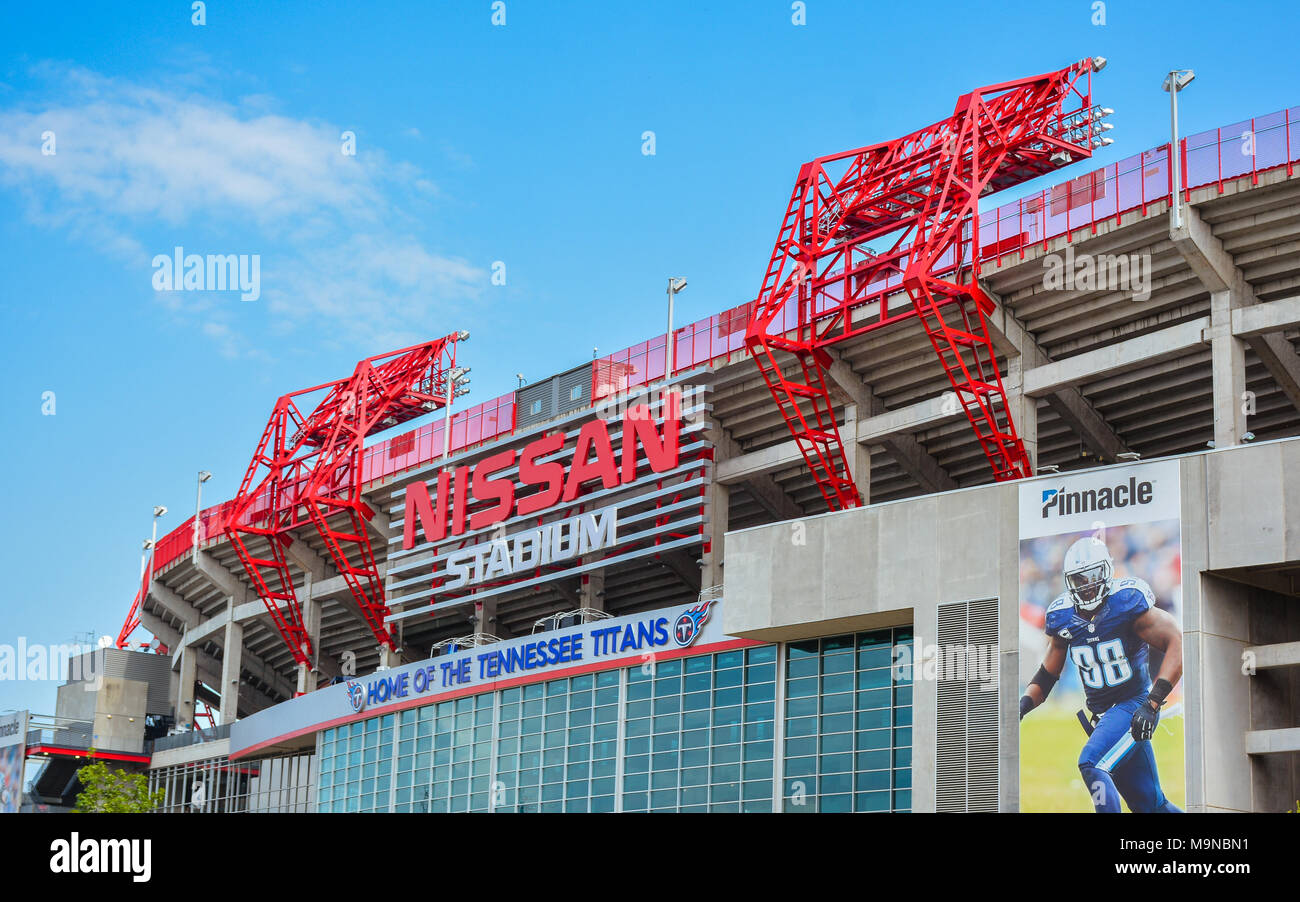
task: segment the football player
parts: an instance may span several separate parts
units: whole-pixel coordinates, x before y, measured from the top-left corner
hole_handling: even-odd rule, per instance
[[[1093,536],[1076,540],[1066,552],[1063,569],[1066,590],[1053,601],[1046,611],[1046,630],[1051,645],[1020,702],[1020,719],[1045,700],[1062,672],[1067,656],[1075,663],[1084,686],[1086,703],[1095,724],[1077,763],[1097,812],[1120,812],[1121,795],[1134,813],[1181,811],[1163,795],[1150,740],[1160,717],[1159,710],[1182,675],[1182,634],[1174,617],[1156,607],[1152,590],[1144,580],[1133,578],[1115,579],[1113,560],[1104,542]],[[1150,683],[1147,664],[1149,646],[1163,651],[1156,679]]]

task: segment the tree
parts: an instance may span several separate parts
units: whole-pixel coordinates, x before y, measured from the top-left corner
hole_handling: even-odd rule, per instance
[[[162,803],[166,792],[162,788],[150,794],[146,775],[110,769],[105,761],[95,761],[77,770],[77,776],[84,789],[78,796],[75,810],[81,812],[135,813],[152,811]],[[91,749],[87,754],[93,758],[95,750]]]

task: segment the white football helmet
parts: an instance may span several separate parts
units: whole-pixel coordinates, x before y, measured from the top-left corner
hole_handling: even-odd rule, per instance
[[[1065,585],[1076,607],[1084,611],[1093,611],[1104,602],[1112,588],[1114,571],[1113,560],[1104,542],[1095,537],[1085,537],[1074,542],[1066,552],[1063,567]]]

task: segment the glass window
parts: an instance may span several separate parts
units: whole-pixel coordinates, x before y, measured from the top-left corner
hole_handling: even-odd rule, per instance
[[[321,810],[356,811],[610,811],[619,805],[627,810],[684,811],[771,811],[776,727],[776,706],[777,646],[760,647],[672,660],[481,693],[322,731],[318,798]],[[790,699],[805,702],[803,715],[796,707],[785,727],[789,741],[808,740],[811,746],[798,759],[815,779],[822,762],[834,756],[867,753],[854,747],[856,722],[824,720],[838,714],[821,710],[823,680],[851,703],[859,689],[851,671],[847,681],[823,666],[823,646],[856,662],[851,650],[814,641],[791,651],[791,661],[803,661],[808,694]],[[901,718],[888,720],[878,729],[887,735],[874,769],[891,777],[882,791],[893,795],[910,791],[910,750],[894,740],[911,739]],[[910,690],[877,707],[890,711],[889,701],[910,703]],[[835,795],[873,791],[849,786]]]
[[[892,667],[898,646],[911,643],[911,628],[878,630],[786,645],[786,691],[783,811],[881,811],[910,809],[911,715],[912,692],[903,669]],[[760,763],[749,764],[748,745],[744,777],[759,784],[768,767]]]

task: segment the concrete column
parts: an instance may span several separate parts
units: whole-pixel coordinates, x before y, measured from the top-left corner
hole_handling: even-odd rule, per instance
[[[1036,472],[1038,465],[1038,414],[1036,398],[1024,395],[1024,355],[1008,357],[1008,372],[1003,384],[1007,394],[1009,413],[1028,455],[1032,469]]]
[[[509,632],[499,618],[497,601],[497,597],[491,597],[475,604],[475,632],[493,635],[503,639],[510,637]]]
[[[230,605],[231,618],[226,624],[222,660],[221,686],[220,690],[221,696],[220,707],[222,724],[233,723],[238,717],[238,703],[243,646],[243,625],[234,619],[235,602],[231,598]]]
[[[1232,334],[1231,315],[1237,299],[1232,291],[1216,291],[1211,293],[1211,312],[1210,341],[1211,345],[1214,425],[1214,438],[1216,449],[1237,445],[1246,431],[1245,416],[1242,397],[1245,390],[1245,342]]]
[[[870,504],[871,454],[869,447],[856,441],[859,410],[857,404],[847,404],[845,408],[845,420],[841,435],[844,442],[850,474],[862,497],[863,504]]]
[[[605,572],[603,568],[583,575],[579,594],[581,607],[602,611],[605,611]]]
[[[188,729],[193,725],[195,709],[196,670],[198,651],[195,647],[185,647],[181,651],[175,712],[177,728]]]
[[[730,490],[729,486],[714,482],[707,488],[709,522],[707,526],[711,542],[710,550],[703,554],[703,564],[701,572],[701,588],[707,588],[723,584],[724,537],[729,525],[729,510]]]
[[[301,663],[298,667],[296,693],[303,694],[314,691],[317,687],[319,674],[322,670],[321,662],[322,652],[320,645],[321,619],[321,601],[312,597],[314,579],[310,572],[305,572],[302,594],[302,605],[304,625],[312,646],[312,666]]]

